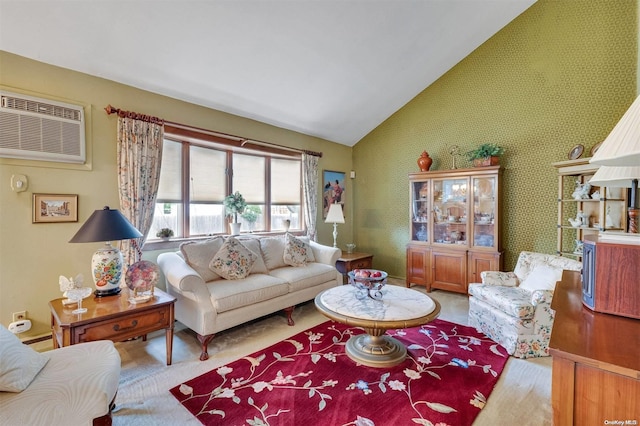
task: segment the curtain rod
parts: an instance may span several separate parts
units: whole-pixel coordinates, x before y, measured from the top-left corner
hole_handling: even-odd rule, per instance
[[[294,152],[303,153],[314,156],[322,157],[324,153],[314,151],[292,148],[268,142],[250,139],[245,138],[225,133],[196,128],[150,116],[129,111],[125,111],[110,105],[104,108],[108,116],[116,112],[121,117],[125,117],[143,120],[153,122],[161,125],[165,124],[188,130],[196,129],[197,130],[206,132],[213,135],[241,142],[240,146],[244,147],[245,144],[250,144],[275,147]]]

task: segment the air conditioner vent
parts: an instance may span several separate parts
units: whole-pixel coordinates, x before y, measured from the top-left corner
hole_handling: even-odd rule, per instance
[[[0,157],[27,159],[46,161],[81,163],[85,162],[85,128],[83,108],[79,106],[5,92],[0,92],[1,99],[0,106]]]

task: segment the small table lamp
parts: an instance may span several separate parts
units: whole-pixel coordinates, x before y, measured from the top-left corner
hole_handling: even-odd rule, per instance
[[[597,185],[606,186],[631,187],[631,198],[628,208],[628,214],[630,219],[629,228],[630,233],[639,233],[638,219],[640,215],[640,209],[637,204],[637,198],[640,158],[640,96],[638,96],[616,125],[590,160],[590,163],[608,167],[606,169],[600,168],[591,180]]]
[[[92,258],[92,275],[96,289],[95,294],[99,297],[118,294],[120,290],[119,286],[122,272],[123,258],[119,248],[111,246],[111,241],[138,238],[144,236],[117,210],[113,210],[106,206],[101,210],[96,210],[83,225],[69,242],[72,243],[105,242],[105,246],[96,251]]]
[[[333,247],[337,247],[337,223],[345,223],[342,209],[341,204],[337,203],[333,203],[335,204],[331,204],[324,223],[333,223],[333,236],[334,240]]]

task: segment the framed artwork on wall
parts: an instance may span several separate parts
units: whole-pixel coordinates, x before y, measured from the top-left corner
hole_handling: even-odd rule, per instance
[[[322,184],[323,190],[323,219],[326,219],[330,204],[332,204],[336,202],[342,204],[343,214],[345,210],[345,199],[344,195],[345,189],[345,172],[327,170],[323,170],[323,180]]]
[[[78,195],[72,194],[37,194],[33,193],[33,207],[32,205],[33,214],[32,223],[78,222]]]

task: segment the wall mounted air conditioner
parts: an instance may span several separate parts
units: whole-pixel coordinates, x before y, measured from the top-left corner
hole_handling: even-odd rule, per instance
[[[0,157],[57,162],[80,163],[85,163],[85,124],[83,107],[4,91],[0,91],[1,100],[0,107]]]

